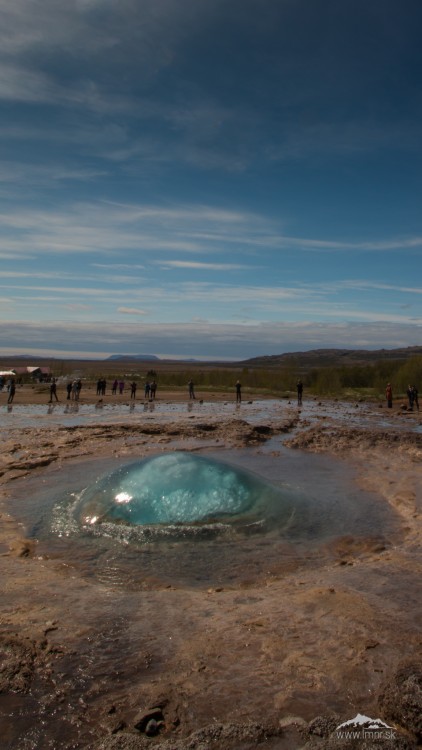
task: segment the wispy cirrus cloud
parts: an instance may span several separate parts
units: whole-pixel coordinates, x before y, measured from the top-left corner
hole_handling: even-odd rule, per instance
[[[6,64],[0,61],[0,99],[5,100],[11,100],[19,102],[47,102],[54,98],[54,91],[55,87],[49,77],[39,71],[35,71],[20,65]]]
[[[405,286],[397,284],[391,284],[368,281],[369,280],[343,280],[338,282],[337,286],[338,288],[360,290],[373,290],[390,291],[408,294],[413,294],[418,295],[422,294],[422,286]]]
[[[118,307],[117,310],[118,313],[127,315],[144,316],[148,314],[145,310],[135,308],[123,307]]]
[[[241,252],[244,258],[250,248],[250,259],[254,254],[262,260],[262,250],[329,252],[356,252],[369,253],[409,251],[419,253],[422,246],[422,237],[417,236],[353,242],[297,237],[277,232],[275,220],[253,213],[228,211],[209,206],[182,205],[171,208],[142,204],[138,205],[95,202],[82,204],[76,203],[65,209],[14,209],[0,213],[0,254],[17,258],[22,255],[81,253],[104,253],[121,257],[122,250],[142,253],[141,257],[133,258],[130,264],[127,258],[123,266],[142,267],[146,259],[163,264],[163,259],[156,261],[151,254],[156,251],[181,252],[192,254],[226,253],[228,248]],[[192,268],[196,261],[179,259],[166,262],[167,267]],[[208,260],[200,262],[204,270],[213,266],[218,270],[219,260]],[[247,264],[233,261],[233,269],[247,267]]]
[[[144,270],[146,265],[141,264],[131,263],[92,263],[90,267],[108,271],[125,270],[133,270],[131,271]]]
[[[179,206],[171,209],[145,205],[123,205],[98,202],[90,204],[76,204],[65,210],[14,210],[0,212],[0,252],[22,252],[63,254],[68,252],[91,253],[107,252],[121,255],[121,250],[150,252],[160,250],[202,254],[209,251],[211,244],[191,236],[193,230],[200,225],[217,226],[224,229],[223,236],[231,237],[246,225],[258,225],[263,221],[259,217],[217,209],[210,206]],[[211,248],[217,252],[225,250],[221,244],[215,243]],[[134,263],[140,266],[138,258]]]
[[[75,304],[75,299],[89,311],[89,317],[92,321],[111,318],[114,326],[116,314],[143,316],[162,324],[170,320],[185,324],[192,319],[193,310],[195,317],[220,326],[224,322],[248,324],[281,321],[301,322],[312,319],[321,324],[325,321],[330,326],[334,320],[344,324],[353,321],[363,324],[388,323],[392,325],[414,326],[415,334],[422,321],[420,306],[408,304],[399,304],[395,295],[395,302],[382,298],[375,305],[371,289],[357,297],[353,294],[346,297],[343,285],[287,286],[281,287],[260,285],[200,282],[173,282],[157,285],[145,283],[135,284],[133,278],[128,277],[126,287],[120,283],[113,286],[112,278],[108,279],[108,285],[78,287],[58,285],[53,278],[50,285],[4,283],[4,287],[11,301],[5,311],[7,320],[14,320],[14,310],[19,310],[22,316],[28,315],[36,303],[39,307],[39,320],[48,320],[52,315],[47,305],[55,303],[55,319],[68,320],[70,325],[87,318],[87,312],[81,312]],[[408,292],[405,298],[412,300],[412,293]]]
[[[90,182],[106,175],[106,170],[96,170],[86,167],[80,166],[76,168],[67,164],[41,165],[14,162],[12,163],[4,161],[0,163],[0,186],[5,183],[8,187],[16,185],[42,185],[47,186],[54,182],[72,181],[79,182]]]
[[[239,270],[246,269],[250,267],[244,264],[222,263],[199,262],[189,261],[176,261],[158,260],[153,263],[163,268],[176,268],[181,269],[222,271]]]

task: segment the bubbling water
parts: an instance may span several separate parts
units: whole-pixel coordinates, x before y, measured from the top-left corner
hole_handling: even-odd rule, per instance
[[[373,496],[363,493],[355,483],[353,472],[340,463],[319,455],[290,453],[287,460],[280,460],[278,455],[258,453],[246,449],[242,452],[224,452],[225,463],[214,455],[177,451],[130,463],[110,465],[103,460],[82,462],[49,470],[31,484],[21,484],[22,502],[16,502],[19,492],[15,485],[14,510],[19,507],[30,536],[37,539],[39,554],[66,560],[88,578],[94,577],[104,585],[134,590],[163,585],[223,585],[243,581],[258,581],[330,556],[330,546],[335,538],[352,535],[364,544],[368,535],[395,533],[396,525],[390,511]]]
[[[175,452],[143,460],[123,466],[101,478],[81,492],[74,510],[78,522],[84,529],[113,524],[129,526],[155,526],[235,524],[257,522],[267,515],[269,508],[275,504],[280,505],[280,491],[245,470],[234,468],[219,461],[190,453]],[[285,512],[289,514],[289,508],[285,507]]]

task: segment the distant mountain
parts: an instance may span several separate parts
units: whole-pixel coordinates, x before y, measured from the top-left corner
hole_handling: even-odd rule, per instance
[[[112,355],[105,360],[110,362],[110,360],[115,361],[160,361],[160,358],[154,355],[142,354],[135,355]]]
[[[246,366],[264,367],[291,366],[306,368],[313,367],[351,365],[364,365],[384,361],[404,361],[415,356],[422,356],[422,346],[414,346],[405,348],[373,350],[334,349],[319,349],[264,356],[249,359],[241,363]]]
[[[126,362],[131,361],[147,361],[164,362],[168,362],[168,360],[162,359],[154,355],[149,355],[140,354],[136,355],[112,355],[104,361],[122,361]],[[188,359],[182,359],[176,361],[178,362],[194,363],[200,361],[193,358]]]
[[[16,355],[12,358],[15,359],[34,359],[34,355],[22,354],[20,355]]]

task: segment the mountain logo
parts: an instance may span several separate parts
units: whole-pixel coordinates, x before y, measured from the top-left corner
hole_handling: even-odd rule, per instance
[[[339,725],[336,729],[340,729],[348,727],[359,727],[364,726],[365,728],[378,729],[391,729],[391,727],[380,719],[373,719],[364,715],[358,713],[355,718],[347,721]]]
[[[345,739],[361,739],[372,738],[395,739],[395,732],[393,728],[380,719],[373,719],[365,715],[358,713],[355,717],[337,726],[335,732],[338,738]]]

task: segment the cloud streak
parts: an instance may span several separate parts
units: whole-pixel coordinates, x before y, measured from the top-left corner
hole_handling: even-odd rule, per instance
[[[275,221],[254,213],[225,211],[211,206],[176,206],[171,209],[152,205],[122,205],[98,202],[72,205],[64,211],[24,209],[0,213],[0,253],[10,255],[11,251],[19,255],[78,253],[96,253],[119,254],[122,249],[129,251],[154,251],[183,252],[191,254],[226,253],[228,249],[242,251],[243,257],[250,247],[252,257],[266,250],[295,251],[299,249],[327,253],[352,251],[363,253],[397,252],[404,250],[419,253],[422,246],[422,236],[381,239],[377,241],[349,242],[289,236],[275,233]],[[192,267],[195,261],[179,260],[153,262],[165,263],[169,267]],[[207,261],[198,261],[204,269],[213,265]],[[240,269],[247,266],[234,262],[233,269]],[[199,225],[203,228],[207,225],[209,230],[198,232]],[[218,265],[221,270],[231,265],[226,263]],[[140,266],[135,262],[125,265]]]

